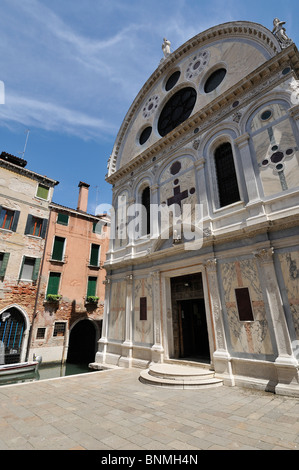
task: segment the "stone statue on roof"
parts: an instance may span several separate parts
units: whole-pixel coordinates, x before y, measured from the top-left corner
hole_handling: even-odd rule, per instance
[[[165,38],[163,39],[162,50],[165,58],[166,58],[171,54],[170,45],[171,47],[171,42],[169,41]]]
[[[284,27],[285,23],[284,21],[280,21],[280,19],[276,18],[275,18],[273,22],[273,27],[274,25],[273,31],[272,31],[275,36],[281,45],[282,48],[285,48],[294,42],[287,36],[286,32],[286,28]]]

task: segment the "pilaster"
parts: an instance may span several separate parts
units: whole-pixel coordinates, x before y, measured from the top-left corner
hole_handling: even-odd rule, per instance
[[[111,281],[107,275],[106,278],[103,282],[105,285],[105,302],[103,318],[102,333],[101,337],[98,342],[98,351],[95,358],[96,362],[99,362],[105,365],[106,359],[108,340],[108,333],[109,315],[110,303]]]
[[[158,363],[163,362],[164,354],[164,349],[162,343],[162,324],[161,299],[160,290],[161,282],[161,278],[160,271],[151,272],[153,295],[153,313],[154,329],[153,327],[154,335],[154,343],[151,349],[152,355],[152,362]]]
[[[207,260],[205,264],[210,301],[211,308],[214,326],[215,338],[215,350],[213,356],[213,362],[216,374],[222,378],[226,385],[235,386],[231,364],[231,358],[227,348],[223,318],[223,312],[221,306],[221,302],[217,276],[217,260],[213,258]]]
[[[271,318],[278,355],[274,363],[276,367],[278,382],[275,388],[275,393],[285,393],[285,389],[294,387],[298,389],[299,380],[298,373],[298,363],[293,354],[292,347],[284,311],[282,300],[276,275],[273,258],[274,250],[271,246],[254,253],[261,270],[264,289],[269,309],[269,313]]]
[[[133,274],[126,275],[126,296],[125,319],[125,340],[122,344],[122,355],[119,361],[119,366],[124,367],[130,368],[132,366],[133,350],[132,332],[133,298]]]
[[[235,145],[238,147],[240,153],[246,186],[249,202],[255,202],[260,199],[260,195],[258,185],[257,187],[257,182],[253,167],[251,154],[249,144],[249,139],[250,137],[248,133],[245,133],[234,140]]]

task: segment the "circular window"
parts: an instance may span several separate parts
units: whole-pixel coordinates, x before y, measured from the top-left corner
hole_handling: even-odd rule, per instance
[[[166,83],[165,88],[166,91],[170,91],[177,83],[180,77],[181,73],[180,71],[176,71],[170,76]]]
[[[205,93],[209,93],[213,91],[221,84],[225,77],[227,73],[226,69],[224,68],[220,68],[213,72],[206,81],[204,88]]]
[[[271,118],[272,115],[272,111],[271,110],[267,110],[263,112],[260,117],[262,121],[266,121]]]
[[[150,136],[152,131],[152,127],[148,126],[150,127],[145,128],[141,134],[139,140],[140,145],[142,145],[148,140]]]
[[[166,135],[186,120],[191,114],[194,108],[197,96],[197,94],[194,88],[188,87],[179,91],[171,97],[164,107],[161,113],[158,123],[158,129],[159,133],[162,137]]]

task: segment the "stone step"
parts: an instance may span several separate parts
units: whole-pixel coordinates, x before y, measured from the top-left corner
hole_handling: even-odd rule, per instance
[[[165,363],[163,364],[153,364],[147,369],[140,372],[140,381],[145,384],[164,387],[185,389],[192,388],[209,388],[223,385],[222,380],[215,378],[214,372],[207,369],[192,366],[188,366]]]

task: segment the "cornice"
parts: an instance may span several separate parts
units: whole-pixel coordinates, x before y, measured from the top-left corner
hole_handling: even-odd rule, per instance
[[[278,73],[288,66],[291,66],[294,73],[299,79],[299,54],[296,46],[292,44],[243,79],[195,114],[171,132],[129,162],[114,173],[105,178],[108,183],[114,184],[121,178],[131,173],[136,167],[157,155],[158,153],[166,150],[168,146],[180,143],[185,144],[195,138],[195,135],[206,130],[210,125],[222,120],[231,113],[235,112],[243,106],[254,97],[269,90],[285,80],[287,76]],[[231,108],[236,101],[240,101],[237,107]],[[116,152],[113,158],[117,158]]]
[[[46,184],[51,187],[52,187],[59,184],[59,182],[57,181],[29,170],[20,166],[1,159],[0,160],[0,167],[4,168],[15,173],[17,173],[40,182]]]

